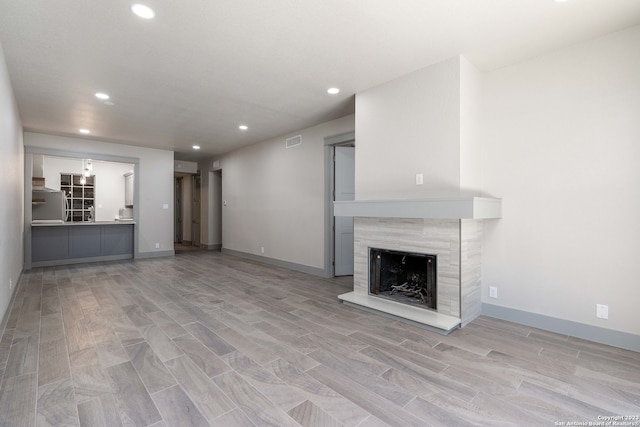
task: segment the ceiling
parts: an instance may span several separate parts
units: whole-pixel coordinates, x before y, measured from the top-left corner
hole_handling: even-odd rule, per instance
[[[248,145],[352,113],[354,109],[354,94],[434,63],[461,54],[482,70],[492,70],[539,54],[640,23],[640,0],[431,0],[188,0],[181,1],[139,0],[155,10],[156,18],[146,21],[130,13],[133,0],[0,0],[0,37],[24,130],[173,150],[178,160],[195,160],[208,158]],[[93,94],[106,91],[111,97],[107,105]],[[326,94],[329,86],[342,89],[338,95]],[[91,130],[90,136],[79,135],[80,127]],[[239,130],[239,124],[247,124],[248,130]]]

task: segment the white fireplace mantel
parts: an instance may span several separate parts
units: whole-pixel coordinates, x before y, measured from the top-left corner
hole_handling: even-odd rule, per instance
[[[502,217],[502,200],[497,198],[475,197],[452,197],[446,198],[401,199],[338,201],[334,202],[334,216],[364,217],[379,218],[415,218],[438,219],[496,219]]]

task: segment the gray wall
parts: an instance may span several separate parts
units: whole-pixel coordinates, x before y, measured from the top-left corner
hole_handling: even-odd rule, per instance
[[[222,208],[222,241],[225,249],[277,260],[293,264],[325,270],[325,151],[324,138],[354,130],[354,117],[351,115],[234,151],[219,159],[222,170],[222,197],[228,204]],[[288,149],[285,148],[285,138],[302,134],[302,145]],[[215,233],[209,231],[210,238],[214,238]],[[211,186],[215,182],[211,176]]]
[[[0,228],[0,319],[4,318],[16,284],[22,271],[24,261],[23,256],[24,200],[23,188],[24,184],[24,156],[22,128],[7,70],[3,52],[0,45],[0,180],[1,184],[0,189]],[[12,285],[11,290],[9,286],[10,280]]]

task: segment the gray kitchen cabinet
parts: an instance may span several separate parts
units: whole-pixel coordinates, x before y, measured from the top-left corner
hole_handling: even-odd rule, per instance
[[[69,240],[70,258],[96,257],[101,255],[101,241],[103,229],[102,227],[69,227]]]
[[[48,261],[69,258],[69,232],[68,227],[32,227],[32,261]]]
[[[135,224],[106,223],[86,223],[46,225],[31,226],[31,259],[33,267],[41,267],[51,265],[58,265],[81,262],[89,262],[105,260],[126,259],[133,257],[133,232]]]

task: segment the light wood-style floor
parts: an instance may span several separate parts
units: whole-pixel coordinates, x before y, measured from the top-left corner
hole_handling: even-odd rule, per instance
[[[600,417],[640,415],[640,354],[484,317],[446,337],[342,305],[335,296],[351,289],[351,278],[323,279],[212,252],[200,251],[161,259],[92,264],[32,270],[24,274],[0,344],[0,425],[5,426],[296,426],[507,426],[554,426],[556,422],[598,421]]]

